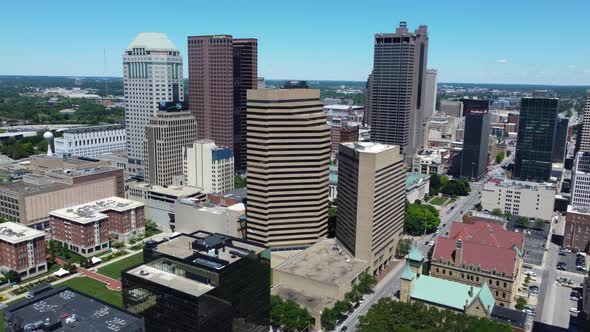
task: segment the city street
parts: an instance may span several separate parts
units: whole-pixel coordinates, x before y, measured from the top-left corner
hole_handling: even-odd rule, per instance
[[[444,234],[449,231],[451,222],[456,221],[461,221],[463,214],[472,209],[479,200],[478,196],[483,187],[483,181],[471,182],[471,192],[469,196],[461,197],[454,203],[446,206],[440,211],[441,226],[439,234],[433,234],[415,238],[416,245],[426,257],[431,247],[426,242],[439,236]],[[394,271],[390,272],[375,288],[373,294],[365,295],[365,301],[340,325],[335,330],[340,331],[345,325],[349,331],[355,331],[360,316],[364,315],[372,305],[378,302],[381,298],[393,296],[400,289],[400,277],[406,262],[401,262]],[[454,209],[449,211],[451,205],[457,205]]]

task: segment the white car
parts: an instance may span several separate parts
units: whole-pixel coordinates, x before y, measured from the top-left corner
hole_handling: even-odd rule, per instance
[[[580,313],[580,310],[576,309],[578,308],[573,308],[573,307],[569,309],[569,312],[577,314]]]
[[[528,275],[532,277],[536,277],[536,273],[533,271],[525,271],[525,275]]]
[[[439,234],[440,232],[440,231],[438,228],[435,233],[435,234]]]
[[[435,242],[434,241],[430,241],[429,244],[430,246],[434,246]]]
[[[586,253],[582,252],[578,252],[577,255],[580,256],[585,257],[588,255]]]

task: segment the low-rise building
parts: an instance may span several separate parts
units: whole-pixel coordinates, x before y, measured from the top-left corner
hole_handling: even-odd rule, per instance
[[[126,131],[124,126],[118,125],[101,125],[97,126],[81,127],[67,129],[63,133],[63,137],[54,139],[55,155],[62,157],[78,156],[94,158],[101,154],[124,150],[126,149]]]
[[[225,235],[201,231],[190,234],[179,234],[159,242],[147,242],[144,251],[144,264],[127,269],[122,272],[123,304],[125,309],[144,317],[146,324],[146,331],[151,332],[167,331],[222,332],[240,331],[267,332],[270,328],[270,249],[257,243]]]
[[[199,200],[191,199],[179,199],[174,206],[174,213],[175,217],[174,228],[172,231],[180,233],[192,233],[199,230],[203,230],[208,232],[225,234],[237,238],[245,238],[245,224],[246,220],[245,215],[245,207],[243,203],[239,203],[229,206],[220,206],[209,203],[204,203]]]
[[[207,194],[206,201],[212,204],[222,206],[230,206],[241,203],[246,205],[247,195],[247,188],[240,188],[231,191],[219,193],[211,193]]]
[[[556,193],[556,187],[554,184],[507,180],[488,181],[484,186],[482,191],[481,204],[483,209],[491,211],[498,209],[505,213],[532,218],[546,220],[552,220]]]
[[[51,288],[48,284],[44,286],[29,291],[33,297],[20,301],[3,309],[4,319],[4,331],[9,332],[34,331],[83,331],[106,332],[145,332],[145,326],[143,317],[128,312],[101,300],[89,296],[68,287]]]
[[[5,222],[0,224],[0,268],[2,272],[15,271],[19,274],[21,279],[25,279],[40,274],[47,272],[45,232],[36,230],[18,223],[10,222]]]
[[[448,150],[425,149],[419,153],[415,154],[413,159],[412,172],[422,174],[445,174],[447,170],[447,166],[445,162],[446,156],[448,154]]]
[[[183,173],[186,178],[186,184],[189,186],[203,188],[205,193],[218,192],[226,192],[234,189],[234,157],[231,149],[224,147],[217,147],[212,140],[205,139],[196,141],[189,145],[183,147]]]
[[[359,137],[359,124],[356,122],[343,121],[342,119],[338,118],[333,118],[331,122],[329,122],[331,127],[331,152],[333,157],[335,158],[338,152],[338,147],[340,143],[357,142]]]
[[[111,167],[115,167],[123,169],[125,179],[129,178],[128,169],[128,159],[127,150],[121,151],[116,151],[103,154],[97,156],[96,159],[108,162]]]
[[[430,148],[450,148],[452,143],[463,139],[462,135],[457,135],[458,131],[464,129],[464,118],[441,114],[437,114],[427,119],[425,135],[426,133],[426,146]]]
[[[524,245],[524,237],[523,233],[507,231],[502,225],[483,221],[472,224],[452,223],[449,237],[438,237],[431,260],[430,276],[450,280],[477,287],[486,282],[500,306],[513,307],[516,301],[520,275],[522,270],[522,264]]]
[[[144,204],[138,202],[118,197],[111,197],[104,199],[49,212],[52,239],[60,242],[71,250],[84,256],[92,256],[109,249],[111,239],[125,240],[138,234],[144,233],[145,229]]]
[[[570,205],[568,205],[565,221],[565,226],[563,246],[568,248],[575,249],[583,252],[590,253],[590,208],[584,207],[577,207]]]
[[[429,192],[430,176],[425,174],[413,173],[406,173],[406,198],[410,203],[414,203],[417,199],[423,201],[425,197]]]

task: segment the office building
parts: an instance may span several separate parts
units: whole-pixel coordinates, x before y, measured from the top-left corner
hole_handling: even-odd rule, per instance
[[[34,331],[82,331],[105,332],[145,332],[144,319],[140,316],[128,312],[101,300],[87,295],[68,287],[63,287],[52,288],[48,285],[43,285],[30,290],[31,298],[24,299],[3,309],[4,317],[4,331],[9,332]]]
[[[100,200],[56,210],[49,212],[52,239],[61,243],[69,249],[84,256],[90,257],[110,249],[110,240],[115,239],[123,241],[145,232],[145,225],[144,204],[118,197],[109,197]]]
[[[225,206],[215,205],[209,202],[202,202],[196,199],[179,199],[174,205],[174,220],[175,232],[182,233],[192,233],[201,230],[209,232],[225,234],[233,237],[242,238],[246,238],[246,229],[245,206],[242,202],[229,206]]]
[[[553,214],[556,191],[556,186],[548,183],[541,183],[506,180],[504,181],[492,181],[485,183],[484,187],[481,193],[481,204],[484,210],[492,211],[499,208],[503,213],[508,213],[529,218],[548,220],[552,220]]]
[[[216,144],[230,148],[234,153],[236,170],[240,171],[244,170],[246,163],[243,157],[245,153],[245,132],[246,90],[256,89],[258,84],[257,67],[257,39],[240,39],[227,35],[213,35],[209,36],[188,36],[189,89],[190,95],[189,108],[196,118],[198,129],[198,139],[212,139]]]
[[[581,132],[580,145],[579,150],[585,152],[590,152],[590,90],[588,90],[584,109],[584,114],[582,117],[582,128]]]
[[[463,117],[463,103],[460,101],[441,101],[440,104],[439,108],[439,112],[449,116],[456,117],[458,118]]]
[[[352,123],[335,118],[330,122],[331,130],[331,148],[332,156],[334,157],[337,155],[340,143],[351,142],[358,142],[359,127],[357,123]]]
[[[141,33],[130,43],[123,56],[126,131],[129,166],[129,173],[133,176],[143,179],[145,170],[144,163],[145,159],[144,152],[145,133],[144,128],[149,118],[159,110],[160,103],[165,102],[178,103],[184,101],[183,73],[182,56],[174,44],[163,33]]]
[[[33,229],[18,223],[10,222],[5,222],[0,224],[0,268],[1,272],[16,271],[22,280],[28,278],[47,272],[46,251],[47,246],[45,238],[45,232]]]
[[[590,253],[590,208],[584,207],[575,207],[571,205],[568,205],[565,223],[565,229],[564,234],[563,247],[577,250],[581,252]]]
[[[372,83],[373,85],[372,78],[372,73],[368,76],[364,91],[365,95],[365,115],[363,119],[363,126],[366,126],[371,124],[371,120],[372,94]]]
[[[558,120],[557,120],[552,152],[552,157],[551,159],[552,163],[564,163],[567,147],[567,140],[569,124],[569,119],[564,117],[562,114],[558,114]]]
[[[231,191],[218,193],[213,193],[207,194],[206,200],[207,202],[215,205],[228,207],[239,203],[246,204],[247,198],[247,188],[240,188]]]
[[[514,168],[513,177],[517,180],[534,181],[539,182],[548,181],[551,173],[552,155],[557,119],[557,115],[559,111],[559,100],[556,98],[522,98],[518,133],[514,163]]]
[[[426,130],[425,128],[426,135],[425,148],[450,148],[454,142],[463,142],[463,131],[465,124],[464,118],[450,116],[440,113],[434,115],[426,119]]]
[[[150,184],[165,186],[173,184],[173,176],[183,175],[183,147],[193,143],[197,136],[197,124],[192,114],[188,111],[175,111],[173,112],[158,112],[153,116],[149,118],[148,122],[145,126],[146,149],[145,164],[147,171],[147,178]]]
[[[248,239],[260,242],[272,247],[305,246],[316,242],[327,235],[328,222],[330,139],[330,129],[322,109],[319,90],[305,89],[282,89],[280,90],[252,90],[248,92],[247,126],[248,126],[247,164],[248,201],[247,206],[248,228]]]
[[[186,184],[190,186],[202,188],[204,193],[223,192],[229,191],[234,189],[234,160],[233,153],[229,148],[223,147],[217,147],[212,140],[199,140],[183,147],[183,173],[186,178]]]
[[[425,98],[424,105],[424,119],[428,119],[430,117],[434,114],[436,109],[437,85],[437,69],[427,69],[426,74]]]
[[[448,237],[438,237],[431,260],[430,276],[462,283],[475,287],[480,287],[484,282],[489,287],[497,303],[501,306],[511,308],[516,302],[524,250],[524,233],[508,231],[501,225],[491,222],[485,222],[481,221],[473,224],[465,224],[453,221]],[[493,260],[489,257],[493,251]]]
[[[96,158],[98,155],[127,149],[126,138],[126,131],[124,127],[119,125],[102,125],[100,126],[80,127],[67,129],[63,133],[63,137],[54,138],[55,154],[60,157],[65,156],[67,157],[76,156]]]
[[[465,117],[465,129],[463,143],[463,148],[461,156],[460,176],[474,179],[478,179],[485,174],[487,168],[490,124],[489,104],[489,100],[462,99],[463,109],[463,113]]]
[[[411,171],[415,173],[424,174],[446,174],[447,170],[447,165],[445,161],[449,155],[447,150],[441,149],[424,149],[418,154],[414,155]]]
[[[266,332],[270,330],[270,250],[257,243],[220,234],[201,231],[190,234],[178,234],[160,242],[147,242],[144,252],[144,264],[127,269],[122,272],[123,302],[125,309],[144,317],[147,331],[204,331],[231,332],[231,331]]]
[[[341,144],[338,157],[339,164],[338,171],[338,203],[336,237],[349,252],[357,258],[367,261],[371,264],[371,274],[376,275],[386,267],[394,257],[396,245],[403,232],[405,204],[405,182],[406,178],[403,159],[397,146],[360,142]]]
[[[572,170],[572,176],[571,203],[574,207],[586,208],[590,208],[590,125],[590,91],[589,89],[583,116],[583,123],[580,129],[578,125],[578,134],[576,140],[575,158]]]
[[[0,217],[38,229],[42,229],[48,226],[49,219],[48,215],[50,211],[64,207],[83,203],[112,196],[125,197],[124,186],[123,170],[106,166],[86,169],[56,169],[48,170],[41,174],[35,174],[25,175],[22,180],[0,186],[0,200],[4,207],[0,212]]]
[[[128,167],[128,163],[127,150],[120,151],[115,151],[108,153],[98,155],[96,158],[98,160],[107,162],[109,166],[123,169],[125,179],[129,178]]]
[[[424,109],[429,106],[426,103],[426,81],[428,45],[427,26],[421,26],[414,32],[409,32],[405,22],[401,22],[395,33],[379,33],[375,35],[374,46],[374,62],[372,74],[371,109],[371,141],[385,144],[398,145],[405,156],[406,165],[410,165],[414,154],[424,146]]]

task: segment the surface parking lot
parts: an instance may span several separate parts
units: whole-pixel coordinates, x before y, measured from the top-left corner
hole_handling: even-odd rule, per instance
[[[512,231],[525,232],[525,251],[524,262],[529,264],[538,265],[542,265],[544,255],[546,250],[545,248],[549,226],[548,224],[545,224],[545,230],[536,229],[530,228],[523,228],[522,226],[514,224],[514,220],[512,220],[507,223],[507,229]],[[574,261],[575,264],[575,258]]]
[[[588,273],[584,271],[579,271],[577,270],[576,253],[563,253],[558,256],[558,262],[564,262],[566,263],[565,267],[565,271],[567,271],[577,273],[582,275],[586,275]],[[586,258],[586,267],[588,267],[588,258]]]

